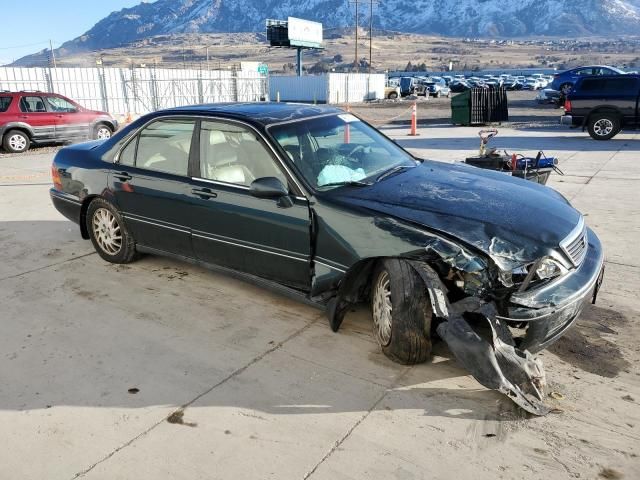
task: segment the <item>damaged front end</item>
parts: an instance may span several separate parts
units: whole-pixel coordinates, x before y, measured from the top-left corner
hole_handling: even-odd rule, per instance
[[[542,363],[527,351],[518,349],[507,325],[497,318],[497,312],[493,303],[484,301],[477,297],[465,297],[453,303],[449,302],[447,289],[436,272],[426,262],[410,261],[412,266],[424,280],[431,300],[433,313],[437,321],[436,332],[446,343],[458,362],[470,372],[479,383],[488,388],[496,390],[506,395],[527,412],[537,415],[546,415],[551,410],[543,403],[545,379]]]

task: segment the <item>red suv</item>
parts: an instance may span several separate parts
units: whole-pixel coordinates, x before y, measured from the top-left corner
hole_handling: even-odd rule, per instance
[[[16,153],[27,151],[31,144],[38,144],[109,138],[117,128],[117,122],[109,113],[89,110],[70,99],[57,94],[34,91],[22,91],[20,92],[0,92],[0,143],[7,151]]]

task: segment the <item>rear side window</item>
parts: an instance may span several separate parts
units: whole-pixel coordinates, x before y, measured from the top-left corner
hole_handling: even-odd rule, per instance
[[[639,88],[638,83],[638,79],[632,77],[628,78],[610,78],[606,79],[598,78],[586,79],[580,84],[579,91],[589,93],[601,93],[605,95],[626,94],[632,93],[637,94]]]
[[[126,148],[121,152],[120,163],[127,165],[133,164],[137,167],[183,176],[187,176],[191,143],[195,125],[195,120],[167,119],[154,122],[141,131],[137,138],[128,144]],[[137,151],[133,151],[137,140]]]
[[[6,112],[8,109],[11,103],[13,97],[3,96],[1,97],[0,98],[0,112]]]
[[[23,96],[20,101],[20,110],[25,113],[33,113],[46,112],[45,104],[42,97],[30,96]]]

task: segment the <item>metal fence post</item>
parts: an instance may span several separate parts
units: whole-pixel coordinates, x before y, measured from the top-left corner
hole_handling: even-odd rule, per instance
[[[43,71],[47,85],[47,89],[48,93],[54,93],[54,89],[52,75],[52,70],[50,66],[49,65],[48,72],[47,71],[47,70],[43,68]]]
[[[124,69],[120,68],[119,70],[122,84],[122,88],[123,92],[124,100],[127,110],[127,113],[131,113],[131,107],[127,90],[127,84],[124,72]]]
[[[104,71],[104,66],[96,69],[97,71],[99,80],[100,92],[102,104],[103,111],[108,112],[109,110],[108,96],[107,93],[105,76]]]

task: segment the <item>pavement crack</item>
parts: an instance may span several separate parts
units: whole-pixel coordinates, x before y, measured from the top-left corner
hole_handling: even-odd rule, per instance
[[[386,396],[395,386],[411,369],[411,367],[406,367],[402,373],[398,376],[391,387],[385,389],[372,405],[348,430],[344,435],[335,442],[332,447],[322,458],[317,464],[303,476],[302,480],[308,480],[317,470],[346,440],[355,430],[360,425],[368,418],[372,411],[374,411]]]
[[[77,479],[86,475],[99,465],[105,462],[122,450],[133,444],[134,442],[148,434],[160,425],[164,423],[168,418],[192,405],[201,398],[210,393],[215,389],[244,372],[249,368],[280,348],[285,344],[303,333],[323,318],[323,314],[318,316],[302,327],[294,332],[283,340],[275,344],[270,348],[254,358],[243,366],[237,369],[218,382],[189,401],[162,418],[140,433],[115,449],[88,467],[74,475],[73,479]]]
[[[97,252],[94,251],[89,253],[81,255],[54,263],[43,266],[30,270],[16,274],[1,278],[0,277],[0,282],[16,278],[36,272],[44,270],[83,258],[96,254]]]

